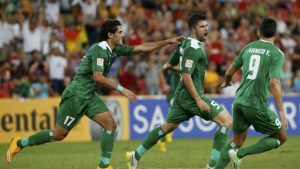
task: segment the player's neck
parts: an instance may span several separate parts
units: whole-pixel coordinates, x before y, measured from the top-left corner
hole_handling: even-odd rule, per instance
[[[266,41],[270,41],[268,42],[274,43],[275,41],[275,37],[268,38],[264,37],[262,37],[259,39]]]
[[[109,47],[113,50],[116,46],[111,40],[108,40],[106,41]]]

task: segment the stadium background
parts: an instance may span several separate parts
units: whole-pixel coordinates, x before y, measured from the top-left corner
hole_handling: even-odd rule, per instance
[[[285,62],[282,72],[281,81],[284,93],[284,106],[289,124],[288,135],[300,135],[300,0],[275,0],[271,1],[235,0],[163,0],[159,1],[141,0],[48,0],[0,0],[0,136],[0,144],[7,143],[13,135],[26,136],[39,130],[53,127],[60,95],[64,88],[69,83],[79,67],[80,61],[91,44],[98,41],[100,25],[108,18],[116,18],[121,21],[126,35],[125,44],[134,45],[149,41],[154,41],[181,35],[188,36],[187,18],[191,11],[205,11],[208,17],[209,29],[209,36],[206,46],[209,62],[205,79],[205,90],[231,113],[231,105],[235,91],[239,84],[241,73],[235,75],[233,87],[223,90],[219,90],[218,86],[222,83],[224,72],[242,47],[246,44],[256,39],[257,25],[264,16],[275,18],[278,24],[278,37],[276,44],[285,54]],[[97,86],[97,90],[101,95],[105,95],[105,100],[119,125],[117,139],[121,140],[136,139],[141,139],[155,126],[162,122],[168,110],[167,104],[164,98],[165,91],[161,86],[158,76],[159,67],[166,62],[174,46],[168,46],[151,53],[118,58],[113,65],[109,74],[109,78],[120,83],[125,87],[140,95],[136,103],[130,103],[116,92]],[[191,138],[206,137],[211,138],[216,128],[215,124],[194,118],[179,127],[174,134],[174,138]],[[84,117],[78,126],[71,133],[65,141],[79,141],[98,140],[100,128]],[[270,99],[271,108],[276,109],[274,101]],[[257,136],[251,129],[250,136]]]

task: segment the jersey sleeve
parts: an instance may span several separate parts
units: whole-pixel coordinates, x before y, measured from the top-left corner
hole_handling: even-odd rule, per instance
[[[244,47],[239,53],[238,56],[234,59],[233,64],[232,64],[234,68],[238,69],[239,68],[243,65],[243,58],[242,57],[244,53],[245,49]]]
[[[180,46],[178,46],[175,51],[173,51],[170,58],[168,62],[170,65],[177,66],[175,65],[179,64],[180,54],[180,48],[181,50]]]
[[[281,75],[282,68],[284,61],[284,55],[278,54],[280,55],[276,57],[271,63],[269,71],[270,78],[275,78],[279,80]]]
[[[116,46],[114,50],[115,50],[117,56],[128,56],[132,54],[133,52],[134,47],[133,46],[123,45],[119,45],[117,46]]]
[[[105,61],[106,57],[104,56],[106,56],[104,50],[93,50],[92,52],[91,50],[90,56],[91,54],[92,64],[92,71],[97,71],[104,72]]]
[[[180,66],[182,72],[192,74],[195,68],[196,67],[202,53],[200,48],[196,49],[189,47],[189,48],[185,50],[181,61]]]

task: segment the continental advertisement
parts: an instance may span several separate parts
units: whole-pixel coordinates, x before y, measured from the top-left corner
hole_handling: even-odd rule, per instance
[[[10,142],[11,138],[15,136],[24,137],[34,134],[38,131],[47,129],[51,129],[55,126],[57,114],[57,111],[60,100],[59,98],[55,98],[51,99],[15,100],[0,100],[0,143],[6,143]],[[87,141],[91,140],[90,134],[89,121],[87,117],[83,117],[75,128],[73,128],[64,141]]]
[[[105,102],[108,108],[112,113],[115,120],[118,125],[116,139],[119,140],[142,139],[155,127],[163,123],[169,110],[169,107],[164,96],[148,97],[139,97],[135,103],[130,103],[126,98],[119,96],[114,96],[112,97],[101,97]],[[8,143],[12,137],[16,136],[25,137],[33,134],[41,130],[53,128],[55,125],[60,98],[51,98],[51,99],[39,100],[0,100],[0,143]],[[174,138],[188,138],[211,137],[213,136],[217,127],[215,123],[208,121],[206,121],[198,117],[194,117],[180,125],[173,134]],[[102,127],[86,117],[83,117],[76,127],[72,129],[70,133],[64,141],[80,141],[99,140],[101,135]],[[300,96],[285,96],[283,99],[283,105],[289,125],[287,132],[290,135],[300,135]],[[228,112],[232,113],[232,103],[234,99],[233,97],[211,97],[217,102],[225,108]],[[276,112],[276,104],[274,99],[270,98],[269,101],[270,108]],[[257,136],[257,134],[251,126],[249,132],[249,136]]]
[[[50,99],[29,99],[25,100],[5,99],[0,99],[0,143],[9,143],[12,137],[17,136],[22,137],[26,137],[35,133],[40,130],[51,129],[55,126],[57,115],[58,106],[61,98],[52,98]],[[112,113],[118,125],[116,139],[119,140],[129,140],[129,125],[128,102],[126,98],[117,96],[115,97],[106,97],[102,98],[106,103],[107,106]],[[100,139],[100,134],[102,130],[100,126],[85,116],[83,116],[79,123],[72,129],[64,141],[83,141],[96,140]]]

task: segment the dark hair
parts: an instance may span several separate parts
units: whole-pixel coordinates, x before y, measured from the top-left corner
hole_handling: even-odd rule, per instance
[[[207,20],[206,14],[198,12],[199,13],[192,13],[192,14],[189,19],[188,23],[189,29],[190,29],[196,25],[197,25],[198,22],[201,21]]]
[[[109,19],[103,23],[101,27],[100,37],[100,41],[103,41],[108,39],[108,33],[114,33],[118,30],[118,26],[121,26],[121,22],[118,20],[113,19]]]
[[[264,18],[260,25],[259,26],[259,31],[261,35],[262,36],[268,38],[272,37],[276,35],[277,25],[275,20],[270,18]]]

